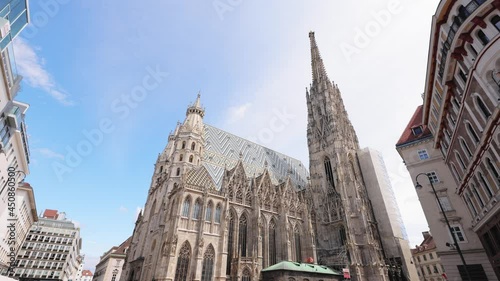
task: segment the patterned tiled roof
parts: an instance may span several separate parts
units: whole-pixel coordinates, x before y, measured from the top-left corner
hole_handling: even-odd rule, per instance
[[[258,176],[264,172],[266,162],[273,184],[277,184],[285,179],[289,175],[293,183],[297,188],[301,189],[305,188],[307,181],[308,171],[300,161],[250,141],[234,135],[209,125],[205,125],[205,143],[206,143],[203,162],[204,166],[214,181],[217,189],[221,189],[224,168],[231,169],[236,165],[240,158],[240,154],[247,177],[251,177]]]
[[[207,167],[202,166],[197,169],[193,170],[192,170],[187,174],[187,178],[186,183],[189,184],[196,186],[202,186],[207,188],[216,190],[218,189],[213,181],[211,176],[208,172],[206,168]]]

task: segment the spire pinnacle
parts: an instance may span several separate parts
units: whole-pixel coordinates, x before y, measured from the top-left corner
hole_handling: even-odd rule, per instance
[[[197,98],[194,104],[194,107],[201,107],[201,101],[200,103],[201,93],[200,95],[201,91],[198,91]]]
[[[310,31],[309,34],[311,50],[311,61],[312,69],[313,83],[318,82],[324,79],[328,80],[327,76],[321,56],[318,48],[316,43],[315,36],[313,31]]]

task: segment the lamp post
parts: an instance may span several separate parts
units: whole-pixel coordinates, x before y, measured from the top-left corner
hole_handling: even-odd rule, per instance
[[[430,184],[433,192],[443,215],[448,228],[453,240],[454,244],[461,259],[467,276],[467,280],[469,281],[473,281],[470,276],[467,266],[467,265],[457,240],[454,232],[450,225],[449,221],[440,201],[437,195],[437,193],[433,185],[432,179],[425,173],[420,173],[415,177],[416,183],[416,184],[415,188],[418,190],[422,188],[422,186],[418,181],[418,177],[422,175],[425,175],[429,181]]]

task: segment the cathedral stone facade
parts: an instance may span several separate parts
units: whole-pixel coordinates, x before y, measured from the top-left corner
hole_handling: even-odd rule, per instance
[[[187,281],[230,280],[253,281],[262,280],[261,270],[283,261],[303,262],[307,260],[340,269],[349,267],[354,281],[375,280],[406,280],[399,266],[400,273],[391,275],[387,265],[371,203],[368,197],[357,158],[358,140],[343,105],[339,89],[328,79],[312,31],[309,35],[311,43],[313,82],[307,94],[308,120],[307,136],[310,154],[310,174],[300,161],[261,146],[203,123],[205,111],[200,102],[200,96],[187,110],[184,122],[178,124],[174,132],[170,134],[167,146],[158,157],[144,210],[137,219],[121,281],[148,281],[152,280]]]

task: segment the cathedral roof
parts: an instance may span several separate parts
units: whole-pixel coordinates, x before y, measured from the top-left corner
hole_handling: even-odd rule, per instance
[[[299,263],[297,262],[283,261],[262,270],[262,272],[279,271],[294,271],[312,273],[318,274],[333,275],[341,275],[341,273],[337,271],[331,269],[325,266],[314,264]]]
[[[189,184],[196,186],[205,187],[209,189],[212,189],[217,190],[217,188],[212,179],[212,177],[204,166],[202,166],[198,168],[190,171],[187,175],[186,183]]]
[[[289,176],[292,182],[297,188],[301,189],[305,188],[307,182],[308,172],[302,162],[298,160],[265,147],[212,126],[205,124],[205,132],[204,136],[205,142],[205,147],[203,163],[204,166],[214,181],[217,189],[221,189],[223,175],[225,168],[229,169],[234,167],[238,162],[241,159],[247,177],[251,178],[260,175],[264,172],[266,162],[270,177],[273,184],[278,184]]]

